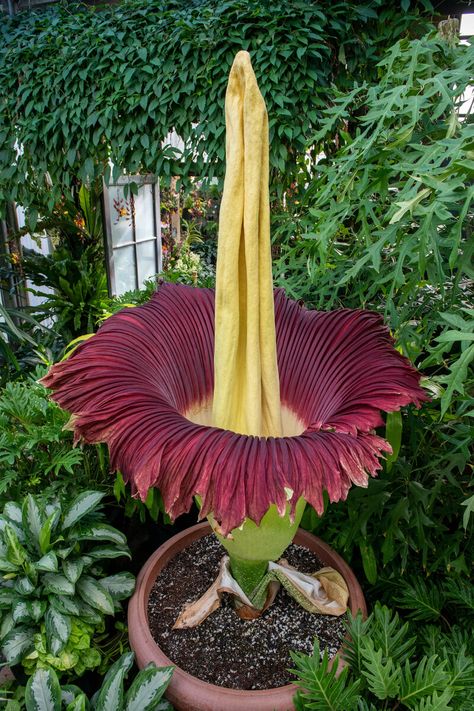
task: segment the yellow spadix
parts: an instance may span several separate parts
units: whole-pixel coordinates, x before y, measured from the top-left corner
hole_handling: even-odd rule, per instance
[[[282,432],[278,368],[277,364],[271,255],[269,197],[269,156],[268,117],[264,100],[259,90],[248,52],[240,51],[236,56],[230,73],[226,96],[226,174],[220,212],[216,284],[213,425],[247,435],[264,436],[281,436]]]

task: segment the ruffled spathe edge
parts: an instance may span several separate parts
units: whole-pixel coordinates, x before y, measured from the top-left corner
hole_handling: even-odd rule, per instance
[[[125,309],[109,318],[94,337],[82,344],[67,360],[54,366],[41,382],[53,390],[53,398],[73,415],[71,424],[76,437],[87,442],[108,442],[112,469],[119,469],[143,500],[152,485],[160,489],[167,512],[173,518],[189,510],[195,495],[202,497],[201,518],[211,512],[225,535],[248,517],[258,524],[272,503],[284,514],[288,501],[285,489],[293,491],[290,502],[293,509],[302,496],[321,514],[323,510],[323,490],[333,502],[345,499],[352,484],[365,486],[381,467],[379,457],[391,447],[371,430],[383,423],[380,411],[393,411],[413,401],[418,407],[427,398],[419,384],[420,375],[393,347],[392,340],[379,315],[365,311],[310,312],[285,297],[282,291],[275,292],[275,317],[282,403],[292,410],[305,425],[305,431],[297,437],[258,438],[193,423],[182,414],[211,401],[213,388],[214,291],[165,283],[144,306]]]

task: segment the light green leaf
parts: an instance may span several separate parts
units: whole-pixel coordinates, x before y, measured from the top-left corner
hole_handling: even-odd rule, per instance
[[[42,554],[46,554],[49,550],[50,546],[51,534],[55,526],[60,515],[60,511],[61,510],[57,509],[50,514],[45,522],[41,528],[39,536],[39,540],[40,550]]]
[[[75,596],[66,596],[54,594],[49,597],[49,603],[57,610],[61,613],[68,615],[81,616],[81,608],[79,603],[83,603]]]
[[[99,579],[101,586],[106,589],[114,600],[122,600],[128,598],[133,593],[135,586],[135,578],[130,572],[123,572],[118,574]]]
[[[25,601],[20,600],[14,604],[12,608],[12,616],[13,620],[16,624],[18,623],[27,622],[30,618],[30,614]]]
[[[400,669],[394,665],[392,657],[383,658],[383,653],[381,648],[375,649],[373,640],[370,638],[366,638],[361,641],[361,652],[365,669],[365,674],[370,691],[380,700],[396,697],[398,693],[400,684]]]
[[[19,504],[15,502],[11,501],[5,504],[3,511],[4,515],[14,523],[22,525],[22,510]]]
[[[45,617],[46,636],[49,648],[54,656],[57,656],[62,650],[67,643],[71,632],[71,621],[69,617],[61,613],[56,609],[54,607],[50,606],[47,611]]]
[[[26,711],[61,711],[61,691],[59,682],[56,674],[51,668],[45,669],[38,668],[28,681],[25,692],[25,697]]]
[[[64,516],[63,525],[63,529],[67,529],[77,523],[82,518],[96,508],[105,495],[103,492],[91,491],[85,491],[78,495],[73,501],[70,507]]]
[[[114,613],[114,605],[112,597],[107,590],[100,585],[100,583],[93,578],[88,576],[83,576],[77,583],[77,588],[78,594],[82,597],[85,602],[103,613],[113,615]]]
[[[173,667],[168,667],[158,668],[153,664],[149,664],[146,668],[140,671],[132,683],[125,699],[125,711],[155,711],[157,703],[159,702],[171,679],[173,672]]]
[[[38,504],[32,495],[29,493],[24,502],[22,510],[22,518],[23,526],[29,533],[36,549],[40,551],[39,541],[39,537],[43,523],[41,513]]]
[[[33,638],[33,630],[23,627],[15,627],[3,638],[0,649],[9,665],[13,665],[19,663],[23,657],[27,655],[32,650],[34,641]]]
[[[66,576],[71,582],[71,583],[75,584],[80,577],[82,573],[84,567],[84,563],[81,559],[71,560],[65,559],[62,564],[63,571]]]
[[[97,546],[88,552],[88,556],[94,559],[109,559],[121,557],[127,557],[131,559],[131,555],[129,549],[122,549],[117,547],[107,546]]]
[[[127,546],[126,536],[117,529],[107,524],[92,524],[74,531],[74,534],[77,540],[85,540],[108,541],[115,543],[121,546]]]
[[[63,574],[48,573],[43,577],[44,591],[46,593],[53,593],[61,595],[74,595],[75,587]]]
[[[28,556],[26,551],[22,545],[21,545],[15,532],[11,526],[7,524],[4,529],[5,541],[7,545],[7,549],[6,558],[11,564],[20,566],[27,560]]]
[[[35,565],[36,569],[40,571],[51,572],[57,572],[58,568],[58,560],[56,554],[52,551],[43,556]]]
[[[463,526],[466,531],[467,529],[470,518],[471,513],[474,513],[474,494],[460,504],[466,508],[463,515]]]

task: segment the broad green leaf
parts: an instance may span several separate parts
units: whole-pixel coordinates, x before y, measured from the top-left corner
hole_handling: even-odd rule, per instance
[[[83,576],[77,583],[77,591],[84,601],[104,614],[114,614],[114,605],[112,597],[107,590],[100,585],[100,583],[90,576]]]
[[[75,587],[64,575],[53,573],[48,573],[43,576],[44,592],[47,593],[53,593],[61,595],[74,595]]]
[[[80,494],[74,499],[66,513],[63,520],[63,528],[66,529],[74,525],[82,518],[96,508],[105,495],[103,492],[91,491],[85,491]]]
[[[57,509],[50,514],[47,519],[44,523],[41,529],[39,536],[39,540],[40,550],[43,555],[49,551],[50,546],[51,534],[60,515],[60,511],[61,510]]]
[[[435,339],[438,342],[442,343],[446,342],[465,341],[474,341],[474,333],[470,332],[466,332],[455,330],[447,330]]]
[[[66,708],[66,711],[87,711],[89,708],[88,700],[87,699],[86,694],[82,693],[75,697],[75,699],[71,702],[70,702]]]
[[[43,524],[43,520],[40,509],[36,501],[32,495],[29,493],[24,502],[22,510],[22,516],[23,526],[27,532],[28,531],[35,548],[39,551],[40,549],[39,538],[41,530]]]
[[[471,513],[474,513],[474,495],[460,503],[466,508],[463,515],[463,526],[466,531],[467,529],[470,518]]]
[[[135,578],[130,572],[123,572],[118,574],[99,579],[101,586],[106,589],[114,600],[122,600],[128,598],[133,593],[135,586]]]
[[[71,560],[65,559],[62,564],[63,571],[66,576],[71,582],[71,583],[75,584],[80,577],[82,573],[84,567],[84,563],[81,559]]]
[[[107,541],[115,543],[120,546],[127,546],[126,536],[117,529],[107,524],[91,524],[73,531],[73,535],[79,540],[84,540]]]
[[[173,672],[173,667],[158,668],[153,664],[149,664],[147,667],[139,672],[132,683],[125,699],[125,711],[155,711],[157,705],[164,693],[171,679]]]
[[[59,682],[56,673],[50,668],[46,669],[38,668],[28,681],[25,692],[25,697],[26,711],[61,711],[61,691]]]
[[[11,608],[11,607],[18,598],[18,596],[12,587],[5,587],[1,586],[0,589],[0,610],[6,610]]]
[[[104,680],[95,704],[95,711],[115,711],[123,708],[124,692],[123,684],[125,676],[127,670],[125,666],[118,666],[114,665],[111,669]]]
[[[392,448],[392,453],[387,455],[386,460],[387,471],[391,470],[393,463],[397,460],[401,446],[403,422],[402,421],[402,416],[400,411],[387,413],[386,422],[386,429],[385,436]]]
[[[7,546],[7,551],[6,555],[7,559],[11,564],[20,566],[27,560],[28,556],[27,552],[23,546],[21,545],[15,532],[11,526],[7,524],[5,527],[4,532],[5,539]]]
[[[77,686],[73,684],[65,684],[61,686],[61,698],[62,704],[66,706],[74,701],[76,697],[82,694],[81,689]]]
[[[95,559],[109,559],[123,557],[127,557],[131,559],[131,555],[129,549],[122,549],[118,547],[106,546],[98,546],[87,552],[88,556]]]
[[[368,542],[365,541],[360,543],[360,549],[364,571],[368,581],[374,585],[377,580],[377,562],[374,550],[372,545]]]
[[[38,622],[41,620],[45,613],[47,606],[46,600],[28,600],[26,603],[29,614],[33,621]]]
[[[47,611],[45,617],[46,636],[49,647],[54,656],[58,656],[58,655],[67,643],[71,632],[71,621],[69,617],[61,613],[56,609],[54,607],[50,606]]]
[[[1,619],[0,632],[0,643],[15,626],[11,612],[7,614],[2,615]]]
[[[36,569],[40,571],[49,572],[57,572],[58,568],[58,562],[56,554],[52,550],[41,558],[39,559],[35,565]]]
[[[31,581],[28,576],[22,576],[15,579],[14,586],[15,590],[21,595],[28,596],[32,594],[35,589],[35,585]]]
[[[13,605],[12,610],[12,617],[15,624],[26,622],[30,619],[30,615],[26,601],[20,600]]]
[[[11,521],[17,524],[22,525],[22,510],[19,504],[15,502],[11,501],[6,503],[3,510],[3,514]]]
[[[34,641],[33,638],[33,630],[25,627],[15,627],[6,635],[2,641],[0,649],[9,665],[14,665],[18,663],[32,650]]]
[[[68,615],[81,616],[81,606],[82,602],[75,596],[71,596],[54,594],[49,596],[49,604],[61,613]]]

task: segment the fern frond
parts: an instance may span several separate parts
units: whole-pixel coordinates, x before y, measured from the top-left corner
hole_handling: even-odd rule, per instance
[[[52,470],[57,477],[61,470],[61,469],[65,469],[69,474],[73,474],[74,467],[83,461],[83,454],[82,450],[77,448],[73,449],[69,448],[63,448],[56,452],[55,452],[49,465],[45,470],[45,474],[49,474]]]
[[[370,635],[374,643],[375,648],[382,650],[383,659],[393,658],[395,664],[403,662],[407,658],[411,657],[414,651],[416,640],[416,636],[408,636],[410,630],[409,623],[402,623],[397,613],[377,603],[374,609],[373,616],[373,622],[371,626]]]
[[[455,604],[473,613],[474,613],[474,585],[467,581],[463,581],[459,579],[450,579],[446,586],[446,590],[447,598]]]
[[[318,640],[314,645],[313,655],[309,656],[299,653],[292,652],[291,657],[297,668],[291,670],[297,678],[296,684],[299,688],[297,695],[296,708],[301,709],[316,709],[320,711],[356,711],[358,702],[360,697],[358,692],[360,681],[350,682],[348,678],[349,668],[345,666],[340,675],[336,678],[337,664],[329,670],[329,659],[326,649],[321,658]]]
[[[378,698],[382,700],[397,697],[400,686],[400,668],[395,666],[392,657],[385,658],[382,649],[375,649],[374,643],[371,638],[362,639],[360,645],[364,668],[364,673],[367,680],[370,691]]]
[[[367,636],[373,620],[373,612],[364,622],[361,612],[358,612],[356,616],[352,616],[349,612],[347,621],[345,623],[348,635],[343,646],[343,659],[348,663],[356,677],[362,675],[362,657],[360,649],[361,640]]]
[[[430,657],[423,657],[413,673],[410,663],[407,659],[401,676],[400,695],[401,702],[409,708],[413,709],[422,698],[431,696],[438,691],[443,691],[449,688],[450,675],[446,668],[447,664],[446,660],[440,661],[438,655],[434,655]],[[454,692],[452,689],[450,699]]]
[[[362,655],[360,647],[362,640],[369,636],[373,641],[375,649],[381,649],[383,661],[392,658],[395,664],[400,663],[413,654],[416,640],[415,636],[408,637],[410,628],[408,623],[402,624],[398,614],[377,602],[371,615],[364,622],[360,613],[355,617],[350,617],[346,625],[348,634],[348,638],[344,645],[343,656],[350,666],[356,676],[363,674],[362,661]]]
[[[433,582],[429,587],[424,580],[420,579],[414,579],[411,583],[405,583],[395,601],[397,607],[411,611],[407,614],[414,620],[435,620],[439,618],[443,607],[445,603],[445,597],[441,590]]]
[[[358,704],[357,711],[378,711],[378,709],[374,706],[372,702],[370,702],[365,699],[360,699]]]
[[[454,693],[449,689],[445,689],[440,695],[435,691],[431,696],[422,698],[417,704],[411,707],[413,711],[453,711],[453,707],[449,705],[449,703]]]
[[[442,658],[447,661],[447,670],[451,677],[448,685],[456,691],[461,691],[466,690],[474,692],[474,658],[466,653],[466,648],[463,644],[457,651],[447,649],[443,650]]]

